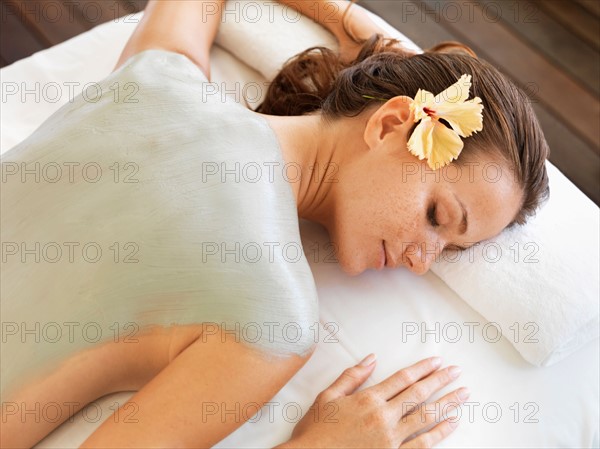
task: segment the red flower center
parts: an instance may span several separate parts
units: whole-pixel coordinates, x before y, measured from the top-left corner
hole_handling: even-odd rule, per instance
[[[423,110],[428,116],[433,117],[435,116],[435,111],[427,107],[424,107]]]

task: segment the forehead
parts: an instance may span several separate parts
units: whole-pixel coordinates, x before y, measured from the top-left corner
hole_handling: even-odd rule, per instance
[[[449,194],[449,199],[457,204],[457,199],[463,203],[468,213],[469,228],[468,235],[464,236],[474,241],[484,240],[499,234],[513,219],[517,213],[521,203],[522,193],[511,171],[502,164],[495,162],[474,162],[464,166],[445,167],[446,171],[442,184],[444,189]]]

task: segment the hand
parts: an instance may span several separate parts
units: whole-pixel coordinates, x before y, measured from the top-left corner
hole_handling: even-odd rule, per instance
[[[436,363],[434,358],[428,358],[397,372],[379,384],[355,393],[356,389],[369,377],[375,366],[374,362],[367,366],[357,365],[348,369],[328,388],[319,394],[309,412],[297,423],[289,442],[277,447],[284,448],[302,447],[355,448],[428,448],[438,443],[452,432],[457,425],[451,417],[440,422],[441,414],[455,409],[468,398],[468,390],[464,388],[451,392],[435,402],[435,407],[430,405],[424,410],[424,401],[457,378],[458,374],[452,375],[453,367],[438,370],[441,362]],[[437,423],[432,429],[428,427]]]
[[[296,10],[320,24],[332,33],[338,41],[340,49],[340,60],[345,63],[349,63],[355,60],[362,48],[362,44],[374,34],[378,33],[387,38],[385,31],[373,22],[366,11],[346,0],[303,0],[299,2],[295,0],[279,0],[279,2]],[[344,11],[347,12],[344,18]]]

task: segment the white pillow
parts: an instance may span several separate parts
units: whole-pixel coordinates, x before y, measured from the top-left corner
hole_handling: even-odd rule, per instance
[[[501,331],[519,351],[526,360],[536,365],[547,366],[560,360],[599,335],[599,241],[598,232],[600,228],[598,207],[581,192],[548,161],[551,197],[526,224],[503,232],[498,236],[464,252],[456,254],[457,261],[442,257],[432,267],[432,271],[476,310],[499,327]]]

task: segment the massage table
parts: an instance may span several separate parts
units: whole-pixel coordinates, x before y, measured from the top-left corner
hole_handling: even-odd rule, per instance
[[[534,366],[523,359],[509,339],[524,338],[524,323],[519,323],[520,333],[498,335],[498,330],[433,272],[418,276],[405,269],[368,271],[354,278],[344,274],[337,263],[331,260],[331,251],[325,230],[318,225],[301,220],[301,232],[305,251],[315,278],[320,301],[320,328],[314,333],[317,344],[314,354],[306,364],[257,415],[214,447],[272,447],[288,439],[296,422],[309,408],[317,394],[328,386],[345,368],[355,364],[370,352],[376,353],[378,361],[374,372],[361,389],[377,384],[396,371],[426,357],[441,355],[445,365],[456,364],[464,369],[461,378],[435,395],[434,399],[460,386],[469,386],[472,397],[460,408],[458,429],[438,446],[448,448],[514,448],[599,447],[599,346],[597,338],[584,344],[562,360],[549,366]],[[59,45],[37,53],[1,70],[2,88],[1,151],[5,153],[33,132],[40,123],[90,83],[100,80],[111,72],[125,43],[139,20],[139,14],[100,25]],[[233,48],[236,34],[250,33],[230,14],[222,26],[213,49],[211,79],[238,101],[251,94],[244,87],[254,83],[262,85],[275,73],[281,61],[263,61],[262,73],[240,59]],[[103,397],[89,405],[38,444],[36,448],[58,448],[77,447],[133,393],[122,392]],[[582,204],[574,214],[598,214],[598,208],[552,165],[551,178],[552,195],[563,195]],[[293,38],[295,22],[286,23],[292,39],[282,38],[276,43],[290,56],[314,43]],[[305,30],[319,26],[307,19],[302,22]],[[382,19],[371,15],[380,25],[391,29]],[[599,253],[595,240],[588,250]],[[407,37],[402,36],[406,45],[416,47]],[[255,107],[260,100],[255,96],[250,104]],[[324,45],[336,45],[330,36]],[[588,230],[592,234],[597,221]],[[588,281],[598,284],[598,277]]]

